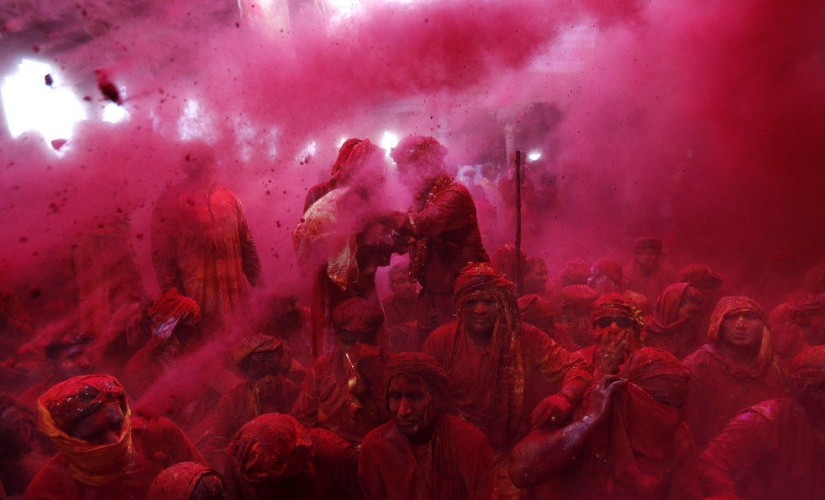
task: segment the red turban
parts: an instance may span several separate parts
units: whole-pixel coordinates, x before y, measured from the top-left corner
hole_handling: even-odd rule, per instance
[[[637,324],[639,330],[645,326],[641,312],[634,303],[628,297],[621,293],[617,292],[612,292],[604,295],[595,301],[591,314],[591,318],[593,322],[603,317],[618,316],[626,317],[631,319]]]
[[[439,166],[443,165],[443,160],[447,153],[447,149],[432,137],[416,136],[409,136],[401,141],[396,147],[391,150],[391,156],[396,163],[410,163],[423,164],[429,166]]]
[[[332,313],[332,320],[335,326],[339,329],[355,332],[370,332],[377,331],[383,324],[385,319],[384,314],[381,308],[375,304],[363,298],[357,297],[349,299],[335,307]]]
[[[599,273],[605,275],[617,284],[621,285],[623,280],[623,269],[620,263],[614,259],[610,258],[602,258],[595,262],[593,266]]]
[[[429,386],[444,394],[449,384],[449,379],[446,372],[431,355],[421,352],[405,352],[392,355],[385,368],[385,384],[388,390],[390,383],[394,377],[405,374],[413,374],[420,375],[427,382]]]

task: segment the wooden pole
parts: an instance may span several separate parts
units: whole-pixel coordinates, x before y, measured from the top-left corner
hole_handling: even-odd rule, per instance
[[[516,224],[515,247],[516,256],[515,257],[515,280],[517,295],[521,295],[523,287],[523,274],[524,270],[521,269],[521,229],[522,217],[521,210],[522,206],[521,197],[521,151],[516,149],[515,156],[516,208]]]

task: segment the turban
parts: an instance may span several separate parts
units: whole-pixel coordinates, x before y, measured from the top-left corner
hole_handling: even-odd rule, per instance
[[[668,352],[657,348],[645,347],[634,352],[623,367],[621,376],[661,401],[666,401],[673,406],[682,407],[688,398],[688,384],[690,377],[690,370],[674,356]]]
[[[51,438],[65,460],[69,474],[75,479],[85,484],[96,486],[102,486],[120,477],[130,462],[132,450],[130,415],[123,386],[114,377],[96,374],[75,377],[53,386],[37,399],[38,429]],[[98,410],[103,406],[111,403],[119,404],[124,414],[124,419],[119,439],[114,443],[102,445],[93,444],[69,435],[75,425]]]
[[[455,293],[456,307],[460,310],[464,303],[474,294],[480,292],[501,292],[508,300],[509,304],[500,304],[500,306],[516,308],[515,289],[515,285],[505,277],[503,273],[486,263],[471,263],[464,268],[456,281],[455,288]]]
[[[396,163],[412,163],[439,166],[443,164],[443,160],[447,153],[447,149],[432,137],[416,136],[409,136],[401,141],[396,147],[391,150],[391,156]]]
[[[283,339],[260,334],[255,334],[241,340],[239,344],[232,350],[232,362],[239,366],[250,356],[256,353],[267,352],[285,351],[288,352],[288,349],[283,340]]]
[[[338,156],[331,169],[330,174],[332,178],[338,178],[345,175],[345,168],[347,164],[354,147],[362,142],[361,139],[351,138],[346,140],[340,148]]]
[[[623,294],[618,292],[612,292],[602,296],[595,301],[591,314],[591,318],[593,322],[603,317],[618,316],[626,317],[632,319],[638,326],[638,328],[644,328],[644,323],[642,314],[635,304],[627,297]]]
[[[522,296],[518,300],[518,306],[522,320],[532,324],[533,321],[537,321],[552,320],[554,316],[552,305],[549,301],[536,294],[530,294]]]
[[[196,488],[200,479],[206,476],[212,476],[218,479],[225,490],[225,483],[222,477],[215,471],[204,465],[194,462],[181,462],[167,468],[158,475],[153,482],[145,500],[189,500]]]
[[[151,329],[154,336],[160,341],[165,341],[170,338],[178,324],[193,325],[199,323],[201,316],[201,310],[197,303],[191,298],[181,295],[176,288],[171,288],[160,297],[148,310],[148,314],[151,319]]]
[[[248,422],[235,434],[227,449],[228,460],[228,470],[238,482],[241,489],[249,489],[275,482],[287,469],[296,449],[300,447],[312,450],[312,440],[308,430],[292,416],[278,413],[268,413],[259,416]]]
[[[663,245],[662,240],[655,238],[650,238],[647,237],[643,238],[639,238],[636,242],[634,253],[638,254],[643,252],[647,250],[652,250],[658,253],[662,252]]]
[[[436,389],[439,393],[444,394],[449,384],[449,379],[446,372],[431,355],[421,352],[405,352],[392,355],[385,367],[385,384],[388,390],[391,380],[399,375],[408,374],[413,374],[420,375],[428,384],[432,388]]]
[[[590,274],[590,267],[582,258],[574,258],[566,262],[564,267],[560,274],[561,281],[566,285],[580,284],[582,285],[586,284]]]
[[[679,280],[682,282],[687,282],[693,284],[705,284],[717,287],[721,285],[722,280],[712,267],[704,264],[691,264],[681,269],[679,273]]]
[[[791,363],[789,373],[791,384],[798,389],[803,389],[809,385],[818,385],[825,384],[825,345],[820,345],[806,349],[796,356]]]
[[[593,268],[598,271],[598,273],[606,276],[616,283],[620,285],[622,284],[623,276],[623,270],[621,264],[613,258],[602,258],[594,263]]]
[[[573,285],[561,289],[561,301],[560,308],[567,310],[590,311],[594,303],[599,296],[597,292],[587,285]]]
[[[332,319],[333,323],[338,329],[356,332],[370,332],[377,331],[383,324],[385,319],[384,314],[381,308],[375,304],[363,298],[358,297],[349,299],[335,307],[332,313]]]
[[[803,302],[791,308],[790,313],[793,322],[799,324],[805,324],[809,323],[811,319],[825,312],[825,293],[821,293],[816,295],[810,296]]]

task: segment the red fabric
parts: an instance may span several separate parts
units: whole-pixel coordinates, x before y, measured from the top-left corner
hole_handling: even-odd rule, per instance
[[[421,328],[430,330],[453,319],[453,297],[455,280],[468,262],[489,262],[489,258],[483,247],[474,202],[467,188],[459,183],[450,181],[444,188],[420,200],[410,209],[409,217],[413,242],[410,249],[411,271],[422,285],[418,301],[418,321]]]
[[[693,286],[689,283],[676,283],[665,288],[657,299],[654,315],[645,318],[647,333],[645,340],[645,345],[662,349],[674,354],[677,358],[682,359],[692,352],[702,344],[697,333],[698,319],[691,316],[680,316],[680,310],[686,291]]]
[[[416,320],[415,311],[417,297],[414,297],[409,300],[405,300],[401,299],[394,294],[390,294],[382,299],[382,304],[385,314],[387,327],[391,327]]]
[[[23,496],[24,499],[39,500],[121,500],[125,498],[145,498],[152,482],[161,471],[176,463],[183,462],[192,462],[205,463],[202,457],[179,427],[170,420],[162,417],[149,419],[138,416],[132,419],[132,453],[130,462],[118,479],[101,486],[93,486],[82,483],[71,477],[64,455],[59,454],[52,458],[34,478]]]
[[[362,443],[358,474],[365,498],[369,500],[446,500],[477,499],[482,500],[495,498],[495,479],[493,453],[484,435],[473,426],[451,415],[443,414],[438,417],[433,439],[425,445],[425,449],[415,450],[408,439],[399,433],[394,422],[388,422],[369,433]]]
[[[694,433],[697,443],[702,449],[723,428],[728,421],[745,408],[766,400],[786,395],[786,379],[784,371],[778,361],[772,358],[764,364],[761,371],[748,376],[718,353],[712,345],[705,345],[683,360],[691,372],[689,399],[687,407],[686,420]]]
[[[212,476],[217,477],[222,484],[224,479],[215,471],[201,464],[194,462],[183,462],[169,467],[159,474],[153,482],[147,495],[145,500],[189,500],[200,479],[207,476]]]
[[[747,500],[772,500],[779,499],[812,500],[825,498],[825,447],[820,439],[816,437],[803,407],[794,398],[784,398],[763,402],[744,411],[733,419],[716,438],[712,440],[701,456],[699,474],[706,495],[734,496]]]
[[[389,356],[382,348],[375,348],[375,352],[358,360],[353,368],[342,351],[337,350],[322,357],[314,363],[306,379],[292,412],[301,423],[307,426],[318,426],[331,430],[351,443],[360,443],[366,433],[390,419],[385,400],[384,373]]]
[[[299,500],[352,499],[360,497],[357,486],[357,452],[354,447],[331,432],[321,429],[306,429],[291,416],[275,413],[269,413],[258,417],[244,425],[233,438],[227,449],[227,479],[238,500],[254,500],[262,498],[287,498]]]
[[[336,328],[356,332],[373,332],[378,330],[384,323],[385,318],[384,313],[380,307],[372,302],[359,297],[355,297],[347,300],[336,306],[332,311],[332,320]]]
[[[569,353],[538,329],[530,325],[519,323],[521,332],[512,339],[513,358],[520,360],[521,369],[516,371],[512,366],[503,366],[498,370],[492,370],[494,358],[491,349],[474,345],[467,337],[459,321],[454,321],[434,330],[425,343],[423,351],[433,356],[447,372],[451,382],[449,399],[462,417],[483,431],[494,448],[508,448],[528,432],[530,425],[530,413],[543,398],[560,390],[573,401],[577,401],[581,393],[589,384],[589,377],[571,358]],[[501,407],[496,400],[490,400],[491,386],[495,380],[489,374],[493,374],[497,379],[507,378],[511,393],[507,395],[509,405]],[[494,427],[501,418],[489,419],[491,407],[502,408],[504,426]]]

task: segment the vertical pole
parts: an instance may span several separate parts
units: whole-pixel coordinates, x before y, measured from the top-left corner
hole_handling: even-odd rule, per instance
[[[515,259],[515,280],[517,295],[521,295],[523,287],[523,279],[522,275],[524,270],[521,269],[521,231],[522,215],[521,210],[522,206],[521,197],[521,151],[516,149],[515,156],[515,171],[516,193],[516,224],[515,247],[516,254]]]

